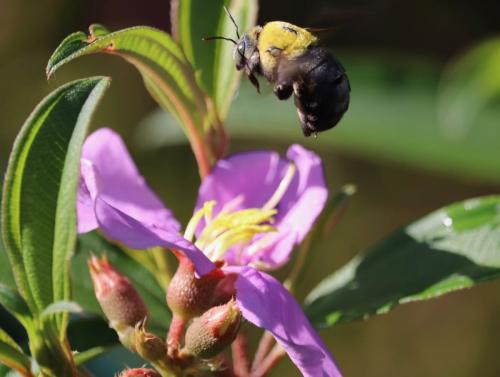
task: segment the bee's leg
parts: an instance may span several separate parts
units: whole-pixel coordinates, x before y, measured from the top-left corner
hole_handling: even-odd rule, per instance
[[[254,74],[253,73],[249,73],[248,76],[249,80],[256,89],[259,94],[260,94],[260,85],[258,80]]]
[[[287,99],[292,95],[293,91],[293,87],[291,83],[286,82],[282,82],[275,85],[273,89],[274,94],[276,95],[278,99],[282,100],[286,100]]]
[[[309,127],[307,120],[307,115],[303,104],[299,96],[295,93],[294,100],[297,112],[300,122],[304,137],[308,137],[312,134],[313,130]],[[295,82],[294,84],[294,93],[295,91]]]

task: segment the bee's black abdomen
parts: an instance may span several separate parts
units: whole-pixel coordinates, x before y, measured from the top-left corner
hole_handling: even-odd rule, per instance
[[[294,99],[298,112],[304,134],[306,136],[332,128],[338,123],[348,108],[350,96],[350,87],[348,79],[344,69],[338,60],[325,49],[320,47],[312,46],[299,60],[299,72],[294,82]]]

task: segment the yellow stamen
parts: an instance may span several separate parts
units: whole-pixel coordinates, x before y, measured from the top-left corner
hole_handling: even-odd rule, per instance
[[[278,231],[272,224],[274,220],[273,216],[277,213],[276,207],[288,189],[296,172],[296,166],[291,162],[277,189],[262,208],[252,208],[240,210],[235,210],[244,199],[241,195],[228,202],[216,216],[212,218],[216,201],[208,201],[194,214],[185,230],[184,237],[193,242],[196,229],[204,216],[205,226],[195,243],[198,248],[213,261],[218,261],[223,259],[225,253],[230,249],[236,246],[247,247],[246,253],[251,256],[274,242],[274,238],[269,233]],[[258,234],[268,234],[249,245]]]
[[[218,237],[229,230],[242,226],[260,224],[266,222],[272,222],[272,216],[276,214],[276,210],[272,210],[264,211],[260,209],[255,208],[251,209],[245,209],[231,213],[223,212],[219,213],[217,217],[213,219],[211,223],[206,226],[197,240],[196,245],[203,251],[208,245],[210,243]]]
[[[291,183],[294,176],[296,172],[296,167],[294,163],[290,163],[286,172],[277,189],[264,205],[263,204],[262,210],[268,210],[276,207],[285,194]]]
[[[192,217],[189,222],[187,226],[183,237],[190,241],[193,241],[194,235],[197,227],[203,216],[207,225],[210,222],[214,206],[216,205],[216,201],[208,201],[204,203],[203,207],[198,210]]]
[[[222,259],[226,251],[238,244],[250,242],[256,234],[259,234],[276,231],[276,229],[269,225],[252,225],[250,226],[244,226],[231,229],[225,232],[206,248],[205,253],[212,260],[218,260]]]

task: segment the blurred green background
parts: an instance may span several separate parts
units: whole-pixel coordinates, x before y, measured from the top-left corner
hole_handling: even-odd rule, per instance
[[[347,183],[356,183],[358,190],[341,222],[322,246],[299,293],[303,296],[324,277],[394,229],[449,203],[471,197],[500,192],[500,107],[493,90],[481,107],[474,100],[479,94],[463,85],[450,92],[442,73],[454,78],[450,65],[484,40],[500,35],[500,4],[493,1],[406,1],[386,0],[330,1],[324,0],[294,1],[261,1],[258,21],[284,20],[308,27],[333,27],[320,36],[345,65],[353,86],[351,108],[338,127],[314,139],[303,140],[293,104],[278,102],[267,87],[260,96],[244,84],[229,116],[228,127],[233,138],[229,152],[268,147],[284,152],[290,143],[299,142],[320,153],[325,162],[327,178],[332,191]],[[92,56],[63,67],[48,84],[43,70],[52,51],[67,34],[77,30],[85,30],[90,23],[99,22],[114,30],[138,24],[151,25],[169,31],[169,1],[27,0],[0,0],[0,170],[2,174],[15,135],[30,112],[43,96],[66,81],[97,74],[113,76],[113,83],[99,110],[94,127],[112,126],[124,136],[140,168],[150,183],[181,220],[189,219],[199,183],[194,159],[176,128],[164,126],[171,120],[159,111],[143,87],[139,74],[122,60],[107,56]],[[500,312],[500,282],[480,285],[473,290],[455,293],[433,301],[405,305],[388,314],[362,322],[341,325],[322,333],[346,376],[455,376],[500,376]],[[444,122],[442,114],[452,110],[459,114],[475,114],[468,121]],[[299,375],[286,360],[275,372],[275,376]],[[459,109],[446,105],[459,92]]]

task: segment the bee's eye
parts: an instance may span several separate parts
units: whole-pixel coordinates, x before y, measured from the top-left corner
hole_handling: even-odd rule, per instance
[[[238,52],[243,55],[245,51],[245,47],[244,43],[240,43],[237,48]]]

